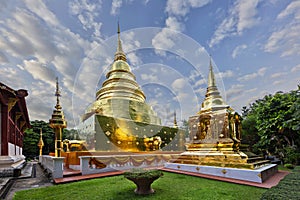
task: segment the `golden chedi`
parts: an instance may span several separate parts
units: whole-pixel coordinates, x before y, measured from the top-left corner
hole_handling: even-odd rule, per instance
[[[226,104],[220,94],[216,85],[215,77],[211,61],[210,60],[208,80],[208,85],[204,101],[201,106],[201,110],[196,115],[189,118],[189,125],[190,143],[186,144],[187,151],[181,154],[181,156],[174,163],[191,164],[225,167],[244,168],[253,169],[264,165],[267,161],[256,159],[248,159],[247,155],[239,150],[241,138],[241,118],[239,114],[234,111],[231,107]]]
[[[118,25],[118,43],[117,50],[115,54],[114,61],[106,75],[106,79],[103,83],[101,88],[96,92],[96,99],[86,111],[82,119],[85,124],[90,121],[94,131],[94,141],[88,141],[88,143],[95,143],[95,150],[108,150],[143,151],[151,151],[160,149],[167,146],[173,139],[178,132],[178,128],[174,128],[161,126],[161,120],[150,106],[145,102],[146,98],[144,93],[136,81],[136,76],[132,73],[125,54],[122,48],[122,44],[120,38],[120,30]],[[90,120],[91,118],[95,118],[95,120]],[[92,134],[89,138],[93,138]]]

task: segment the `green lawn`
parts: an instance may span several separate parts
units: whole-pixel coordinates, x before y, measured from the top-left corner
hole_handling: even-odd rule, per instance
[[[174,199],[178,200],[181,199],[197,199],[206,200],[218,199],[227,200],[231,199],[244,200],[251,200],[260,199],[261,195],[267,190],[254,187],[235,184],[195,177],[179,174],[164,172],[164,176],[157,180],[152,185],[152,187],[155,191],[155,193],[147,196],[139,196],[134,193],[135,184],[121,176],[107,177],[90,180],[58,185],[42,188],[26,190],[17,192],[14,197],[14,200],[33,199],[82,199],[86,200],[95,199],[116,199],[120,200],[141,199],[158,199],[162,200],[167,199],[169,200]]]

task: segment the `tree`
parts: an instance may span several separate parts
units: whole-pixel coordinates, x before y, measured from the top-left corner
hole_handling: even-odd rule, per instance
[[[43,155],[47,155],[51,152],[55,152],[55,135],[53,129],[50,127],[48,122],[42,121],[40,120],[30,121],[31,125],[31,129],[27,129],[25,132],[24,140],[23,145],[23,153],[26,158],[31,159],[39,155],[39,148],[37,145],[39,141],[40,137],[40,129],[42,129],[42,136],[44,144],[43,151]],[[77,130],[73,129],[69,130],[68,129],[64,129],[63,131],[62,140],[67,139],[71,140],[80,138],[78,136]]]
[[[27,129],[25,132],[23,148],[23,154],[28,158],[33,158],[39,155],[39,149],[37,145],[39,141],[40,137],[40,131],[42,128],[43,142],[44,142],[43,153],[45,155],[51,153],[49,152],[54,152],[54,134],[53,130],[49,125],[47,122],[39,120],[29,122],[31,123],[31,129]]]
[[[267,152],[277,155],[288,162],[289,155],[293,155],[294,158],[296,153],[300,151],[300,135],[299,131],[300,117],[300,94],[299,89],[288,93],[278,92],[273,95],[267,95],[262,99],[257,100],[247,108],[243,107],[243,115],[244,119],[243,124],[243,130],[250,143],[252,143],[254,151]]]

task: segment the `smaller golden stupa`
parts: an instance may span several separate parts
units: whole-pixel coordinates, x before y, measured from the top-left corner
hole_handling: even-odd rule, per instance
[[[191,142],[186,145],[187,151],[181,154],[181,155],[174,163],[191,164],[225,167],[230,167],[254,169],[267,163],[267,161],[256,159],[248,159],[247,155],[239,150],[239,148],[241,141],[241,116],[237,113],[228,105],[225,102],[221,96],[216,85],[215,77],[212,64],[210,59],[208,81],[208,85],[204,101],[201,106],[201,110],[196,115],[189,118],[189,133]]]

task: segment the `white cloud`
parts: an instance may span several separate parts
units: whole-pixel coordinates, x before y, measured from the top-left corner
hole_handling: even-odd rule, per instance
[[[141,74],[141,76],[142,80],[147,81],[153,82],[157,82],[158,81],[158,77],[156,75],[152,74]]]
[[[178,21],[176,17],[168,17],[166,20],[166,27],[177,31],[181,31],[180,32],[184,30],[184,25]]]
[[[284,80],[277,80],[273,82],[273,85],[280,85],[285,82],[284,81]]]
[[[300,71],[300,64],[299,64],[295,66],[291,69],[291,73],[292,72]]]
[[[215,75],[220,77],[221,79],[224,78],[230,78],[234,76],[234,72],[232,70],[228,70],[224,72],[220,72],[216,74]]]
[[[46,66],[44,66],[40,63],[38,61],[32,60],[25,60],[23,65],[24,69],[28,71],[33,77],[34,79],[46,82],[50,85],[55,85],[55,78],[56,76],[54,71]]]
[[[279,73],[275,73],[271,75],[271,78],[279,78],[288,74],[285,72],[277,72]]]
[[[267,69],[266,67],[263,67],[259,69],[258,68],[257,72],[251,73],[252,74],[247,74],[237,79],[240,81],[248,81],[256,78],[260,76],[262,77],[262,75],[263,77]]]
[[[281,12],[277,17],[278,19],[282,19],[290,15],[294,15],[294,18],[299,20],[300,18],[300,1],[292,1],[286,8],[286,9]]]
[[[240,81],[248,81],[253,79],[257,77],[259,75],[256,73],[250,73],[252,74],[247,74],[237,79]]]
[[[237,35],[241,35],[245,29],[247,29],[251,28],[257,24],[258,24],[259,20],[260,19],[256,17],[257,11],[258,0],[254,0],[250,1],[246,0],[242,0],[235,3],[234,3],[233,7],[229,10],[228,17],[225,18],[217,28],[212,38],[209,43],[209,46],[212,47],[217,44],[221,42],[224,38]]]
[[[48,9],[43,1],[39,0],[25,0],[26,5],[29,10],[34,13],[46,22],[46,23],[51,25],[52,26],[58,26],[59,24],[59,22],[54,14]]]
[[[174,46],[176,42],[176,38],[174,32],[169,29],[165,28],[163,30],[156,35],[154,37],[152,40],[152,44],[155,49],[155,52],[158,54],[163,56],[166,55],[165,52],[161,51],[162,50],[170,49]]]
[[[238,84],[234,85],[232,85],[231,88],[226,91],[226,95],[228,99],[230,99],[236,96],[237,96],[241,95],[244,91],[244,85]]]
[[[237,55],[241,54],[242,51],[247,48],[247,45],[243,44],[244,45],[240,45],[235,48],[232,53],[232,58],[236,58]]]
[[[131,52],[127,54],[127,58],[129,62],[130,62],[132,66],[131,65],[132,69],[134,67],[136,67],[142,64],[142,61],[140,57],[139,56],[138,57],[136,53],[132,52]]]
[[[298,1],[293,1],[277,16],[277,20],[275,25],[277,25],[276,30],[269,37],[264,47],[264,51],[272,53],[277,52],[279,52],[283,58],[285,56],[300,55],[300,37],[299,39],[300,26],[299,22],[300,16],[300,2]],[[290,17],[289,23],[281,22],[284,20],[288,18]],[[280,24],[282,23],[283,25]]]
[[[267,69],[267,67],[264,67],[260,68],[257,72],[259,76],[264,76],[265,73]]]
[[[210,0],[175,0],[177,1],[172,0],[168,0],[167,3],[165,10],[170,15],[185,16],[189,12],[191,8],[197,8],[202,7],[206,5],[212,1]]]
[[[114,0],[112,1],[112,5],[111,9],[110,14],[115,16],[116,15],[118,14],[119,10],[122,5],[122,0]]]
[[[0,63],[7,63],[8,62],[8,58],[6,56],[3,52],[0,52]]]
[[[250,0],[245,0],[243,1],[239,1],[238,5],[237,3],[238,16],[237,31],[238,33],[242,33],[244,30],[245,29],[250,28],[257,24],[259,21],[258,17],[257,19],[256,16],[257,12],[256,8],[258,4],[259,0],[254,0],[248,1]]]
[[[69,3],[70,10],[71,14],[76,15],[85,30],[90,30],[90,28],[93,32],[93,36],[97,38],[101,36],[101,32],[100,31],[102,24],[101,22],[96,22],[96,17],[100,14],[98,13],[101,8],[102,4],[102,0],[98,0],[91,3],[90,1],[84,0],[76,0]]]
[[[172,88],[176,91],[179,91],[183,89],[184,88],[186,84],[186,80],[183,78],[178,78],[180,79],[176,79],[172,84]]]
[[[166,5],[165,10],[167,14],[167,17],[165,21],[166,28],[181,32],[185,29],[185,27],[184,23],[182,23],[183,18],[189,13],[190,9],[196,8],[200,8],[210,3],[212,1],[210,0],[175,0],[177,1],[172,0],[168,0]],[[175,34],[171,32],[166,29],[164,29],[160,32],[153,38],[152,43],[155,49],[155,52],[159,55],[164,56],[167,54],[162,50],[166,49],[169,49],[174,46],[174,45],[177,41],[176,42]]]

